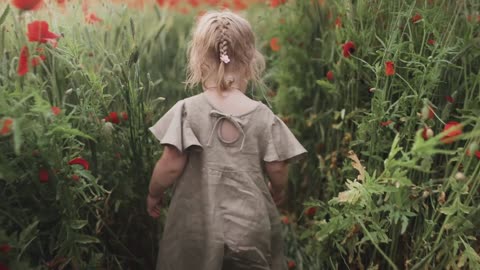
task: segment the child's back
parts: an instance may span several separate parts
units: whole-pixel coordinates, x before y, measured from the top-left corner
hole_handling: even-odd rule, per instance
[[[264,176],[265,164],[278,161],[286,161],[298,157],[306,152],[287,127],[270,109],[260,102],[252,101],[229,83],[224,90],[220,85],[214,90],[207,90],[203,93],[180,101],[163,116],[150,130],[163,144],[175,147],[181,153],[188,156],[188,161],[184,161],[182,173],[175,183],[175,190],[169,209],[159,252],[157,270],[195,270],[266,269],[281,270],[286,269],[279,216],[268,183]],[[206,85],[210,80],[206,79],[201,82]],[[228,13],[217,13],[232,16]]]

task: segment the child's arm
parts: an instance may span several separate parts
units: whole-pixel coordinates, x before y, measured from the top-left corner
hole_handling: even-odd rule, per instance
[[[270,180],[270,186],[273,198],[277,206],[281,205],[284,201],[286,196],[286,190],[288,182],[288,163],[284,161],[275,161],[273,162],[266,162],[265,167],[267,174]]]
[[[163,193],[167,188],[173,184],[176,179],[182,174],[187,160],[188,155],[179,151],[175,146],[165,145],[164,151],[161,157],[156,164],[150,181],[149,192],[147,199],[147,210],[150,215],[155,218],[159,217],[160,213],[160,205]]]
[[[174,147],[169,145],[165,145],[164,151],[161,158],[157,162],[152,175],[149,187],[149,195],[153,197],[160,197],[167,188],[172,185],[177,178],[182,174],[187,160],[187,154],[181,152]]]

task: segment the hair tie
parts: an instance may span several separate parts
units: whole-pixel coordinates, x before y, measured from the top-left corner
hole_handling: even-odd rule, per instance
[[[227,54],[225,53],[226,54],[221,54],[220,56],[220,60],[226,64],[227,64],[231,61],[230,60]]]

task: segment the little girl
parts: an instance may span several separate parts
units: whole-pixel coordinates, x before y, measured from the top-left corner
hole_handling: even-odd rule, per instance
[[[200,18],[194,32],[189,52],[187,85],[191,87],[201,84],[203,93],[177,102],[150,130],[165,148],[162,156],[155,166],[149,188],[147,207],[149,215],[155,218],[159,217],[162,195],[167,188],[174,184],[174,191],[159,248],[157,270],[232,270],[239,269],[258,270],[262,269],[281,270],[287,269],[284,253],[279,215],[275,205],[279,205],[284,201],[288,174],[287,163],[301,157],[306,151],[283,122],[264,104],[250,99],[244,94],[249,81],[259,82],[265,65],[263,57],[255,48],[255,39],[250,24],[243,18],[232,12],[208,12]]]

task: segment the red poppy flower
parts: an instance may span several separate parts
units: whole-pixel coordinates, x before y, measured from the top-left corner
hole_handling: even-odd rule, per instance
[[[89,170],[89,165],[88,161],[80,157],[78,157],[73,159],[68,162],[69,165],[79,165],[83,166],[85,170]]]
[[[31,59],[31,63],[33,67],[37,66],[38,65],[47,58],[46,57],[45,55],[41,55],[39,56],[35,56]]]
[[[422,19],[422,16],[418,13],[414,15],[411,19],[412,23],[416,23]]]
[[[61,36],[49,31],[49,26],[47,22],[45,21],[34,21],[26,26],[28,31],[27,33],[29,40],[29,41],[34,42],[45,43],[50,41],[53,42]]]
[[[128,114],[126,112],[122,112],[121,114],[123,121],[128,121]]]
[[[305,215],[310,216],[308,217],[313,217],[316,213],[317,209],[314,207],[310,207],[305,210]]]
[[[17,73],[19,76],[23,76],[24,75],[29,71],[28,62],[29,55],[29,51],[27,46],[23,46],[21,50],[18,64]]]
[[[39,179],[40,182],[43,183],[47,183],[49,180],[49,175],[48,170],[44,168],[40,168],[38,173]]]
[[[443,143],[448,144],[453,143],[456,137],[462,134],[462,128],[461,124],[455,121],[449,121],[445,126],[443,131],[448,133],[441,139]]]
[[[352,55],[351,54],[355,52],[356,48],[355,43],[351,41],[348,41],[342,46],[343,50],[343,56],[347,58],[348,58]]]
[[[429,39],[427,42],[428,44],[433,46],[434,44],[435,46],[436,41],[433,39]]]
[[[449,96],[445,96],[446,101],[450,103],[454,103],[455,101],[453,97]]]
[[[388,62],[385,62],[385,70],[386,76],[391,76],[395,74],[395,69],[394,62],[390,61],[386,61]]]
[[[270,46],[273,52],[274,51],[276,52],[279,51],[281,47],[280,47],[278,38],[272,38],[270,41]]]
[[[3,125],[1,129],[0,130],[0,135],[9,135],[7,134],[11,133],[11,127],[13,124],[13,119],[8,117],[9,118],[4,118]]]
[[[54,115],[59,115],[61,113],[61,109],[58,107],[55,106],[51,107],[51,110]]]
[[[88,13],[90,14],[85,15],[85,19],[86,23],[91,24],[97,23],[98,22],[102,22],[103,20],[101,18],[97,17],[97,15],[96,14],[92,12],[93,13]]]
[[[329,81],[333,81],[334,79],[334,75],[333,70],[332,72],[331,70],[327,72],[326,76]]]
[[[336,27],[341,28],[342,26],[342,22],[341,17],[337,17],[335,21],[335,25]]]
[[[429,119],[433,119],[435,115],[434,111],[432,107],[428,106],[428,117]]]
[[[270,6],[273,8],[278,7],[278,6],[286,3],[286,0],[270,0]]]
[[[0,245],[0,252],[4,253],[5,254],[9,253],[12,248],[9,244],[4,244]]]
[[[282,223],[286,225],[290,223],[288,216],[282,216],[281,221]]]
[[[389,125],[394,122],[392,120],[388,120],[380,123],[382,127],[383,125],[384,127]]]
[[[118,114],[115,112],[110,112],[108,116],[104,118],[106,122],[110,122],[115,124],[119,124],[120,122],[119,117],[118,119]]]
[[[428,127],[424,127],[423,131],[422,132],[422,136],[424,140],[427,140],[434,136],[433,130],[432,129]]]
[[[248,8],[248,6],[241,0],[233,0],[234,10],[244,10]]]
[[[12,5],[13,5],[19,9],[24,10],[35,10],[41,7],[43,1],[41,0],[12,0]]]
[[[292,260],[289,260],[288,263],[288,269],[294,269],[296,267],[296,263]]]
[[[187,1],[192,7],[196,7],[199,6],[200,3],[199,0],[189,0]]]
[[[74,181],[79,181],[80,177],[78,175],[74,174],[71,176],[71,179]]]
[[[470,157],[472,156],[470,149],[471,148],[467,148],[466,151],[466,155]],[[475,150],[475,155],[479,160],[480,158],[480,150]]]

